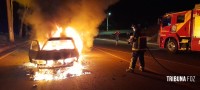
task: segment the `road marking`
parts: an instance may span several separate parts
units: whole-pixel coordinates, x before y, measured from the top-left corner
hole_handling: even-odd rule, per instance
[[[13,51],[12,51],[6,54],[1,57],[0,57],[0,61],[4,61],[2,60],[1,59],[2,59],[15,52],[17,51],[15,50]]]
[[[111,51],[116,52],[126,53],[131,54],[131,51],[130,53],[128,52],[117,50],[116,50],[105,48],[95,46],[94,48],[103,49]]]
[[[115,55],[105,51],[97,48],[94,48],[102,52],[110,55],[124,61],[129,63],[131,61],[127,61],[127,60]]]
[[[111,41],[116,42],[116,40],[110,39],[97,38],[94,39],[98,40]],[[153,43],[147,42],[147,44],[157,46],[159,45],[157,43]],[[126,43],[127,45],[128,41],[127,43],[128,39],[127,38],[127,41],[119,40],[118,42],[122,43]]]
[[[131,55],[133,53],[129,52],[131,53],[128,52],[116,50],[105,48],[99,47],[95,47],[95,49],[96,49],[110,55],[120,59],[124,61],[124,60],[129,63],[131,61],[127,61],[127,60],[115,55],[110,53],[103,50],[101,49],[109,50],[107,51],[119,52],[129,54]],[[151,58],[153,57],[147,56],[143,56],[146,57]]]
[[[0,61],[1,62],[4,60],[1,60],[2,59],[13,53],[17,51],[17,49],[14,50],[0,57]],[[24,47],[28,44],[25,44],[29,41],[27,41],[22,44],[24,45],[20,47]],[[17,44],[16,47],[18,47]],[[18,45],[19,45],[19,44],[18,43]]]
[[[117,58],[122,60],[128,63],[130,63],[130,61],[127,61],[127,60],[117,56],[106,51],[102,50],[101,49],[103,48],[98,47],[99,48],[95,47],[94,48],[102,52],[110,55]],[[167,61],[173,63],[181,64],[194,67],[196,66],[194,66],[181,63],[173,62],[166,60],[162,59],[158,59],[160,60]],[[124,53],[128,53],[128,52],[121,51],[117,50],[108,49],[109,48],[104,48],[103,49],[112,50],[110,51],[115,51]],[[174,83],[180,85],[191,87],[192,87],[192,86],[180,83],[176,82]],[[157,72],[152,69],[146,67],[146,69],[147,69],[155,72]],[[145,56],[145,57],[149,57],[150,58],[149,56]],[[138,66],[138,64],[135,65]],[[151,58],[153,59],[152,56]],[[199,67],[195,67],[198,68],[199,68]],[[129,53],[129,54],[130,54],[131,53]],[[165,76],[166,76],[166,75],[165,74]]]
[[[155,58],[160,61],[164,61],[170,63],[174,63],[176,65],[177,64],[181,65],[195,68],[199,68],[200,70],[200,67],[192,65],[182,63],[170,61],[165,59]],[[132,54],[131,53],[123,51],[110,49],[106,48],[99,47],[95,47],[99,49],[99,50],[104,49],[110,51],[119,52],[128,54]],[[102,50],[102,51],[108,53],[106,54],[111,54],[113,56],[117,57],[122,60],[123,59],[124,60],[126,60],[122,58],[112,54],[108,52]],[[151,56],[145,56],[143,57],[152,58],[153,60],[153,57]]]
[[[127,62],[125,63],[129,63],[131,62],[127,60],[113,54],[105,51],[98,48],[94,48],[102,52],[112,56],[117,58],[121,60]],[[146,69],[156,72],[155,70],[151,69],[146,67]],[[136,66],[139,66],[137,63]],[[123,52],[122,50],[121,52]],[[127,53],[126,51],[125,53]]]

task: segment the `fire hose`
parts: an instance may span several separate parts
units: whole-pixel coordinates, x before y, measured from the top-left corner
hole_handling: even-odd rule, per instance
[[[155,57],[152,53],[150,49],[146,46],[147,51],[148,51],[153,59],[154,60],[164,69],[167,71],[172,73],[175,74],[184,75],[170,70],[160,63]]]
[[[139,37],[138,40],[137,40],[134,42],[132,42],[132,50],[139,49],[144,49],[148,51],[153,59],[154,60],[164,69],[169,72],[173,73],[174,74],[179,74],[181,73],[177,73],[175,72],[170,70],[160,63],[155,57],[152,53],[150,49],[148,48],[147,43],[146,37]],[[130,41],[133,39],[129,39],[128,44],[130,44]],[[131,38],[131,37],[130,36],[130,38]],[[133,38],[133,37],[132,36],[132,38]]]
[[[154,60],[163,68],[167,71],[169,72],[176,73],[172,71],[167,68],[160,63],[155,57],[152,53],[150,49],[147,47],[146,48],[147,50],[150,54],[153,59]]]
[[[163,68],[167,71],[170,72],[174,73],[174,72],[170,70],[161,64],[155,57],[147,46],[147,44],[146,37],[139,37],[137,41],[136,39],[134,43],[133,41],[132,44],[130,39],[128,42],[129,45],[131,42],[132,47],[132,51],[133,50],[141,49],[149,51],[150,54],[153,59],[154,60]],[[133,38],[133,37],[132,36],[132,38]]]

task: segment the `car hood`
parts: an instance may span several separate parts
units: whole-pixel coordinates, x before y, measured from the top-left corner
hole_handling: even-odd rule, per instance
[[[73,49],[66,49],[62,50],[40,50],[37,54],[36,59],[43,60],[57,60],[64,59],[72,57],[77,57],[78,59],[79,55],[79,54],[77,50]]]

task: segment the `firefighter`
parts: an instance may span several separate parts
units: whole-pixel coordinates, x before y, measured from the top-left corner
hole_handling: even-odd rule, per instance
[[[139,24],[135,25],[132,25],[133,32],[134,32],[132,36],[131,35],[128,41],[129,42],[127,43],[132,45],[132,56],[129,68],[125,71],[130,72],[134,72],[134,69],[136,65],[137,59],[139,58],[140,65],[139,69],[140,71],[144,71],[145,62],[144,61],[144,56],[146,44],[146,38],[142,39],[141,29],[141,25]]]

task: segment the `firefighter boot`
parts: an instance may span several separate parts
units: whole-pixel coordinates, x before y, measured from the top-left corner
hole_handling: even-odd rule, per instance
[[[126,70],[126,72],[133,73],[134,73],[134,69],[130,68]]]
[[[144,72],[144,67],[140,66],[139,69],[140,71]]]

